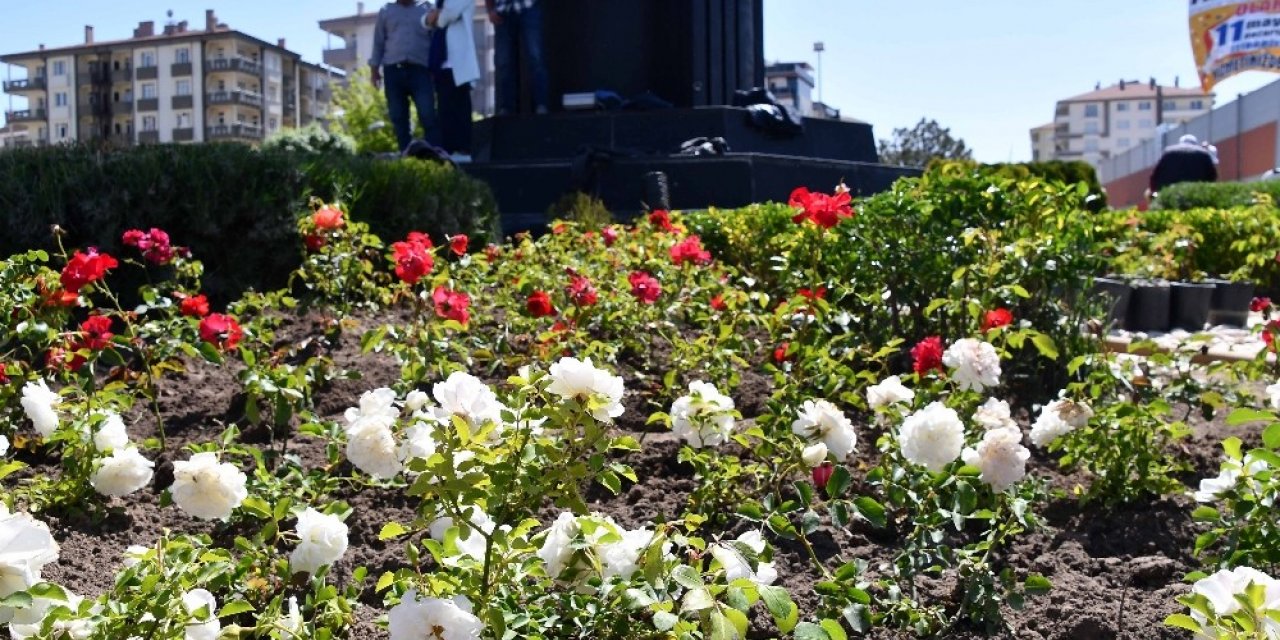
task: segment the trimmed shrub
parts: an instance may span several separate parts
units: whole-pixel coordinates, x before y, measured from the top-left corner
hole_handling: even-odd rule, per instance
[[[1186,210],[1200,208],[1211,208],[1224,209],[1234,207],[1247,207],[1259,202],[1258,194],[1266,194],[1273,203],[1280,199],[1280,181],[1269,180],[1256,182],[1182,183],[1168,186],[1163,189],[1153,203],[1153,208],[1168,210]]]
[[[36,248],[57,248],[50,227],[55,224],[65,229],[64,241],[69,247],[100,243],[104,250],[119,252],[119,237],[128,228],[163,227],[177,244],[189,247],[206,266],[205,282],[210,293],[222,301],[233,299],[247,289],[270,290],[283,286],[290,271],[300,263],[302,250],[294,222],[310,196],[348,201],[352,217],[369,223],[372,231],[388,241],[418,229],[442,240],[445,234],[468,233],[477,247],[499,237],[496,204],[487,186],[445,165],[412,160],[389,161],[357,156],[303,154],[231,144],[151,145],[111,153],[83,146],[61,146],[0,152],[0,219],[7,233],[0,235],[0,256]]]
[[[356,150],[355,140],[346,134],[328,131],[317,123],[312,123],[305,127],[282,129],[266,139],[262,144],[262,149],[277,149],[299,153],[322,154],[354,154]]]

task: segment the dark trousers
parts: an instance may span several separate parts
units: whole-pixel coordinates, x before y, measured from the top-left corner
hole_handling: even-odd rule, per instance
[[[513,114],[518,111],[520,101],[519,96],[520,59],[517,53],[518,48],[522,51],[533,77],[533,102],[535,107],[549,107],[549,81],[543,53],[542,30],[542,12],[539,3],[524,11],[503,13],[501,23],[495,26],[495,45],[494,59],[496,78],[496,102],[499,113]]]
[[[400,151],[404,150],[412,140],[412,130],[409,105],[411,100],[416,108],[426,141],[439,146],[441,133],[435,107],[435,98],[431,74],[426,67],[403,63],[383,66],[384,89],[388,105],[388,114]]]
[[[472,113],[472,95],[470,82],[460,86],[455,84],[452,70],[444,69],[434,73],[436,94],[437,94],[442,141],[441,146],[450,153],[469,154],[471,145]]]

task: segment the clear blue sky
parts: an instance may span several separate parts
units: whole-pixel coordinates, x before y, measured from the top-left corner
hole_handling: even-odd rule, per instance
[[[824,41],[822,97],[846,114],[873,123],[878,137],[887,137],[894,127],[909,126],[924,116],[936,119],[970,144],[983,161],[1026,160],[1030,155],[1027,129],[1051,120],[1055,101],[1124,78],[1172,83],[1176,75],[1186,87],[1196,82],[1188,35],[1185,0],[984,0],[975,3],[950,0],[766,0],[766,57],[770,60],[806,60],[816,64],[811,44]],[[166,9],[200,27],[206,8],[215,8],[222,22],[268,41],[285,36],[290,48],[317,62],[327,40],[316,24],[319,19],[354,13],[356,0],[171,0],[167,3],[150,0],[47,0],[43,2],[3,2],[5,18],[0,21],[0,48],[8,52],[82,42],[84,24],[94,24],[98,41],[127,37],[140,19],[164,24]],[[1280,77],[1251,71],[1217,86],[1218,105]],[[365,5],[375,9],[380,3],[370,0]]]

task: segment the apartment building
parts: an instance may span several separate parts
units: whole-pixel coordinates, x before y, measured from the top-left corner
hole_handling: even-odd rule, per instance
[[[356,2],[356,14],[319,21],[319,28],[339,41],[323,51],[322,63],[341,70],[348,76],[355,74],[358,70],[368,67],[368,62],[372,54],[373,38],[378,12],[383,4],[374,2],[372,9],[366,10],[366,2]],[[476,0],[474,30],[478,59],[480,64],[481,78],[473,87],[473,110],[488,117],[495,112],[496,87],[493,62],[494,30],[488,19],[484,0]]]
[[[1034,128],[1030,132],[1032,151],[1032,162],[1044,162],[1055,158],[1054,145],[1054,141],[1056,126],[1052,121]]]
[[[1083,160],[1097,167],[1102,160],[1118,155],[1155,137],[1161,129],[1180,124],[1212,110],[1214,96],[1199,89],[1157,85],[1154,79],[1146,83],[1123,81],[1105,88],[1100,85],[1093,91],[1058,101],[1055,110],[1052,156],[1043,160]],[[1037,128],[1032,131],[1034,157],[1035,151]]]
[[[9,129],[26,133],[9,139],[19,145],[36,145],[98,140],[121,146],[152,143],[221,141],[258,142],[279,129],[323,122],[329,117],[330,71],[304,61],[281,40],[273,44],[228,27],[207,10],[204,30],[191,30],[186,21],[168,24],[158,34],[152,21],[141,22],[129,39],[95,42],[93,26],[86,26],[83,44],[1,55],[12,79],[16,67],[24,77],[3,81],[3,91],[26,102],[26,108],[5,112]]]

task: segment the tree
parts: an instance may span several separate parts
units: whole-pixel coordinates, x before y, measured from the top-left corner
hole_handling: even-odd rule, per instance
[[[911,129],[901,128],[895,129],[891,140],[881,139],[878,144],[878,150],[881,162],[885,164],[919,167],[925,167],[933,159],[967,160],[972,158],[972,152],[961,139],[953,138],[949,128],[944,128],[935,120],[927,120],[923,118]]]
[[[389,119],[385,94],[371,83],[369,67],[363,67],[348,77],[346,83],[335,88],[333,96],[333,106],[337,128],[355,140],[356,150],[360,153],[396,152],[399,148]],[[422,133],[415,107],[410,103],[410,121],[415,128],[415,136],[421,137]]]

